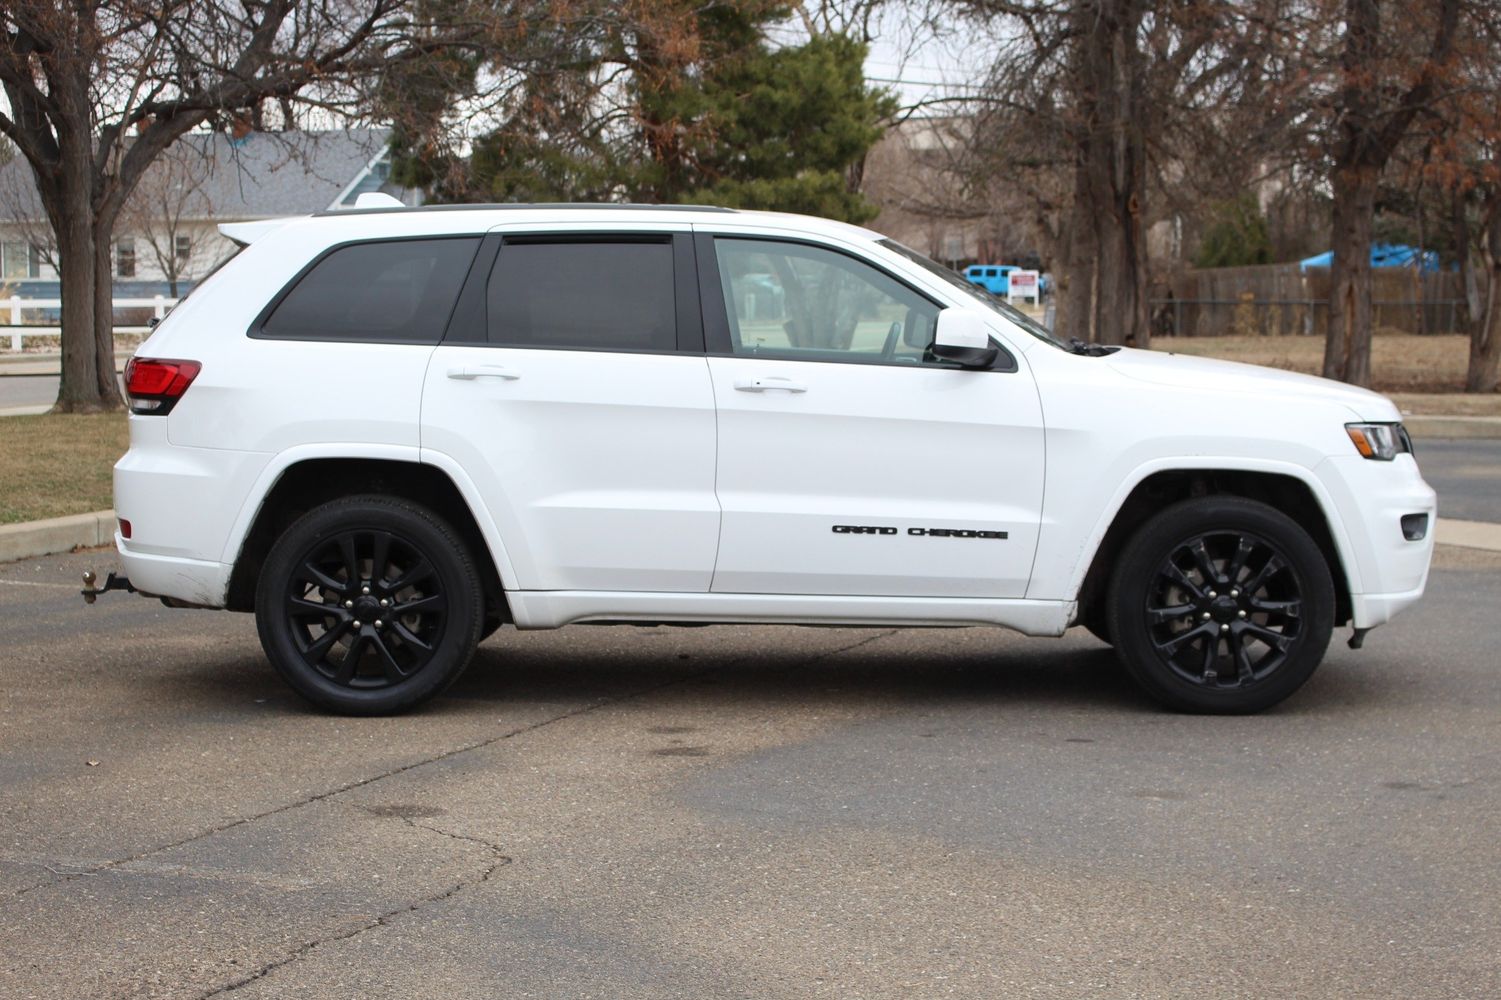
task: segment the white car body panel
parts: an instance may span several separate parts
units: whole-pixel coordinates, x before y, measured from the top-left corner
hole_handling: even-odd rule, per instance
[[[976,372],[735,357],[709,358],[719,416],[718,498],[723,506],[723,529],[713,586],[714,592],[891,596],[1020,598],[1026,594],[1042,509],[1043,435],[1038,397],[1027,372]],[[1004,533],[1002,538],[937,537],[910,533],[933,528]],[[736,386],[759,379],[797,385],[799,390],[743,391]],[[836,533],[835,527],[890,528],[891,534]]]
[[[1325,515],[1357,628],[1380,624],[1422,594],[1432,553],[1435,500],[1409,455],[1386,463],[1359,458],[1343,429],[1349,421],[1398,421],[1396,407],[1375,393],[1289,373],[1136,350],[1089,358],[1055,350],[853,226],[764,213],[473,208],[443,212],[393,211],[250,223],[235,230],[250,245],[170,313],[137,352],[140,357],[198,359],[203,370],[170,415],[131,417],[132,448],[116,467],[117,511],[133,523],[132,539],[116,538],[125,571],[141,590],[193,604],[224,605],[233,568],[265,498],[295,463],[322,458],[366,458],[429,464],[452,480],[485,540],[518,626],[545,627],[590,620],[1006,625],[1033,634],[1056,634],[1070,623],[1094,555],[1127,496],[1152,474],[1186,469],[1283,475],[1303,484]],[[796,237],[872,261],[947,308],[976,310],[1021,369],[1012,374],[717,356],[253,339],[246,333],[270,300],[322,251],[342,242],[518,230],[688,231]],[[1007,540],[839,535],[834,524],[1006,530]],[[452,367],[512,367],[522,378],[448,379]],[[789,378],[809,391],[738,392],[736,381]],[[1397,519],[1427,512],[1431,530],[1422,542],[1402,539]]]

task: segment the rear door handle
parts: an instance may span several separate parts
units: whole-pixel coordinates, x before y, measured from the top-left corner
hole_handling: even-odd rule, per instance
[[[781,377],[757,377],[738,380],[734,383],[734,388],[739,391],[752,392],[763,392],[769,390],[779,390],[794,393],[802,393],[807,391],[807,386]]]
[[[498,365],[474,365],[472,366],[459,366],[448,369],[447,374],[448,379],[463,380],[472,380],[483,377],[499,378],[505,380],[515,380],[521,377],[520,373],[513,369]]]

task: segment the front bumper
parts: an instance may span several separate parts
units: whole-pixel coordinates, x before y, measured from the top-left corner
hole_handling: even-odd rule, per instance
[[[1346,531],[1345,570],[1351,593],[1352,624],[1358,628],[1369,628],[1388,622],[1393,616],[1419,599],[1424,592],[1434,549],[1436,525],[1436,494],[1422,478],[1412,455],[1404,454],[1389,462],[1372,461],[1355,455],[1326,458],[1315,471],[1330,493]],[[1423,539],[1412,541],[1404,536],[1400,519],[1409,514],[1427,514],[1427,531]]]

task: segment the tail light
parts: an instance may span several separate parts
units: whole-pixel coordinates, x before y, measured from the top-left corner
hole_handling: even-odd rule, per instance
[[[188,360],[133,358],[127,364],[125,371],[126,394],[129,398],[131,412],[138,414],[166,415],[188,388],[201,369],[200,362]]]

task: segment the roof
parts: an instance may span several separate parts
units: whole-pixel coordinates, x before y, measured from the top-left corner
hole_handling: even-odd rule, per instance
[[[252,132],[239,139],[224,133],[189,133],[148,169],[137,190],[148,192],[174,183],[183,176],[196,181],[195,205],[185,206],[189,217],[211,219],[261,218],[317,212],[383,185],[384,171],[366,175],[365,168],[385,152],[390,132],[381,128],[270,133]],[[28,163],[18,156],[0,167],[0,221],[32,220],[44,217]]]

